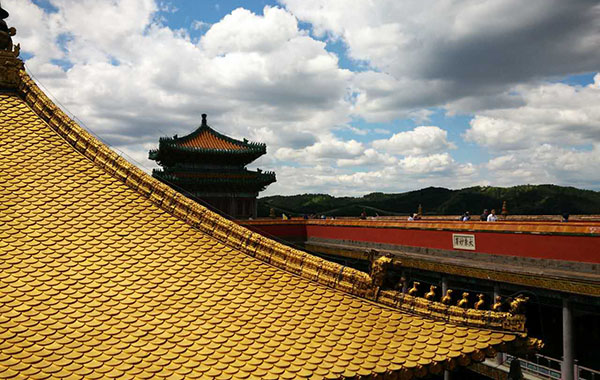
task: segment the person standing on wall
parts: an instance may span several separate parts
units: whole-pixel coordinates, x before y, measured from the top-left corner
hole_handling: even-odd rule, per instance
[[[460,218],[461,221],[469,221],[471,219],[470,212],[468,211],[466,211]]]
[[[489,213],[488,209],[484,209],[484,210],[480,217],[480,221],[487,221],[487,220]]]

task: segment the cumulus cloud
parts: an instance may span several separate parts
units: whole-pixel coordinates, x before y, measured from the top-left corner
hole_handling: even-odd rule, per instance
[[[387,72],[365,71],[355,74],[351,81],[356,94],[353,111],[357,115],[371,122],[384,122],[401,118],[409,118],[424,122],[431,113],[427,108],[432,107],[444,102],[446,98],[445,92],[449,89],[449,82],[443,79],[425,79],[397,78]]]
[[[22,52],[36,52],[35,57],[28,60],[29,64],[40,68],[39,72],[43,73],[47,76],[54,75],[63,71],[49,63],[52,60],[64,58],[65,53],[56,42],[56,38],[61,34],[63,30],[60,20],[60,16],[56,13],[46,13],[36,5],[29,1],[7,0],[4,3],[4,7],[10,11],[10,16],[9,20],[10,26],[15,26],[17,30],[17,36],[13,38],[16,43],[21,43]]]
[[[594,0],[578,0],[566,2],[559,0],[533,0],[525,3],[517,0],[496,0],[481,2],[462,0],[443,2],[431,0],[416,2],[404,2],[389,0],[362,1],[358,0],[279,0],[301,20],[311,23],[316,33],[342,39],[348,48],[350,58],[366,62],[379,73],[366,73],[364,79],[388,76],[394,80],[373,81],[371,85],[364,88],[361,110],[368,115],[375,111],[382,117],[398,116],[398,110],[444,104],[470,97],[469,107],[476,105],[475,99],[488,97],[488,104],[498,94],[519,83],[525,83],[548,77],[596,70],[600,57],[600,4]]]
[[[265,195],[275,194],[326,193],[334,195],[364,195],[365,193],[378,191],[391,193],[412,190],[429,186],[441,186],[453,188],[489,184],[478,179],[478,169],[470,164],[462,164],[455,162],[448,154],[436,154],[428,156],[409,156],[399,159],[387,157],[383,159],[384,163],[357,171],[344,170],[344,168],[334,168],[328,165],[300,166],[283,166],[277,170],[278,182],[266,190]],[[358,160],[373,153],[367,153],[355,160]],[[383,157],[375,157],[375,162]],[[354,164],[362,165],[362,163],[354,162]]]
[[[202,30],[210,28],[211,24],[207,22],[205,22],[201,20],[193,20],[191,24],[192,29],[197,30]]]
[[[240,8],[213,24],[197,42],[191,40],[187,31],[168,28],[157,15],[168,3],[157,4],[154,0],[123,0],[108,2],[88,0],[52,0],[56,12],[45,12],[30,0],[7,0],[5,6],[11,10],[11,22],[19,31],[15,40],[21,43],[23,52],[30,57],[26,62],[27,66],[53,95],[70,111],[107,142],[139,158],[144,155],[147,144],[158,142],[158,136],[189,133],[198,125],[200,113],[208,113],[210,124],[223,133],[268,143],[271,152],[285,146],[294,149],[315,145],[321,135],[350,121],[349,110],[351,105],[346,99],[350,71],[339,68],[336,56],[325,49],[325,43],[314,39],[298,27],[295,17],[283,9],[266,7],[262,16]],[[144,166],[152,166],[153,162],[144,160]]]
[[[97,135],[147,168],[155,165],[146,159],[148,150],[156,145],[160,136],[189,133],[198,126],[200,113],[208,113],[210,126],[230,136],[268,143],[268,153],[252,165],[277,170],[278,182],[270,186],[265,194],[311,192],[360,195],[370,191],[402,191],[430,185],[456,187],[478,184],[519,183],[529,180],[569,182],[598,186],[599,179],[585,163],[595,163],[599,139],[598,109],[600,74],[591,85],[583,87],[557,83],[542,83],[539,79],[595,70],[600,57],[599,7],[594,1],[576,0],[568,4],[554,0],[472,2],[468,1],[411,3],[391,1],[281,0],[285,8],[265,7],[261,15],[239,8],[211,25],[198,18],[191,27],[206,31],[199,39],[192,39],[187,31],[167,27],[165,18],[176,9],[168,2],[152,0],[52,0],[53,11],[44,11],[31,0],[6,0],[2,5],[11,11],[10,23],[19,29],[14,41],[21,43],[27,66],[53,96]],[[455,146],[442,126],[428,126],[433,107],[442,106],[449,114],[475,113],[463,138],[490,151],[490,162],[479,165],[456,161],[451,153]],[[327,50],[327,41],[342,40],[349,58],[366,64],[354,72],[341,68],[337,55]],[[374,140],[369,132],[391,134],[397,119],[410,118],[419,127]],[[356,120],[383,123],[357,128],[349,124]],[[312,23],[310,32],[299,26],[298,19]],[[485,181],[480,180],[482,172],[491,173]],[[339,137],[350,131],[354,138]]]
[[[374,149],[370,148],[364,151],[361,156],[355,158],[347,159],[349,158],[338,159],[336,163],[338,167],[348,167],[371,166],[382,165],[387,166],[396,164],[398,160],[395,156],[385,153],[381,153]]]
[[[295,166],[291,167],[284,165],[278,169],[278,182],[267,189],[265,195],[272,194],[310,192],[321,192],[340,195],[358,195],[374,191],[398,192],[430,185],[451,187],[466,186],[477,184],[478,168],[471,164],[457,163],[446,150],[453,148],[453,144],[447,141],[447,132],[435,126],[421,126],[409,131],[399,133],[386,140],[377,140],[368,145],[352,140],[341,140],[333,135],[323,136],[314,144],[301,149],[279,148],[271,157],[280,162],[296,162]],[[292,185],[298,186],[295,190],[291,189]]]
[[[415,155],[442,151],[455,148],[454,144],[447,141],[447,131],[435,126],[418,126],[412,130],[395,134],[388,139],[375,140],[372,143],[373,148],[398,155]]]
[[[214,56],[222,54],[228,54],[236,52],[247,52],[262,53],[271,52],[278,49],[289,40],[298,36],[299,32],[295,17],[289,13],[279,8],[272,8],[266,7],[263,16],[257,16],[248,10],[241,8],[236,9],[208,30],[200,43],[208,55]]]
[[[548,144],[543,144],[525,151],[518,151],[493,158],[485,165],[494,184],[509,186],[526,183],[531,184],[541,184],[548,183],[585,188],[596,188],[598,183],[598,167],[600,167],[600,144],[596,143],[589,149],[580,150],[565,148]]]
[[[579,86],[560,83],[549,83],[537,86],[519,86],[514,91],[525,101],[523,106],[516,108],[506,108],[486,110],[477,114],[470,123],[470,127],[464,135],[467,140],[497,151],[526,149],[544,144],[578,146],[600,143],[600,77],[598,73],[594,78],[594,83],[587,86]]]
[[[600,74],[595,74],[593,83],[586,86],[572,85],[561,83],[546,83],[535,86],[516,86],[512,95],[523,99],[523,104],[516,108],[500,108],[481,111],[475,115],[464,135],[465,139],[486,148],[492,156],[484,166],[493,184],[509,186],[526,183],[536,184],[550,183],[588,188],[598,188],[600,181],[599,173],[596,168],[600,166],[600,111],[598,107],[600,100]]]
[[[561,83],[547,83],[536,86],[520,86],[515,88],[515,95],[523,99],[523,105],[517,108],[500,108],[483,111],[477,114],[470,123],[470,127],[465,133],[465,138],[487,148],[492,155],[491,159],[484,165],[494,183],[507,186],[525,183],[551,183],[589,188],[597,188],[600,180],[597,168],[600,164],[600,111],[597,106],[600,100],[600,74],[596,74],[593,83],[586,86],[572,85]]]
[[[442,154],[435,154],[427,156],[410,156],[403,158],[400,162],[401,167],[408,172],[413,173],[421,173],[423,174],[434,173],[447,170],[453,162],[453,160],[447,152]]]
[[[331,135],[321,137],[321,140],[313,144],[302,149],[294,149],[286,147],[280,148],[275,152],[274,156],[281,161],[291,160],[302,163],[321,163],[329,159],[349,159],[360,155],[364,152],[364,148],[363,144],[354,140],[342,141]]]

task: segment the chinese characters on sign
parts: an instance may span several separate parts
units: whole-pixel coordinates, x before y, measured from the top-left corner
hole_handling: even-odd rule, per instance
[[[465,234],[454,234],[452,235],[453,243],[453,248],[458,249],[471,250],[475,250],[475,235]]]

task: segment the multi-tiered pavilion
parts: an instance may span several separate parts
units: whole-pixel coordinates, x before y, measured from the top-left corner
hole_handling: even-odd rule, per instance
[[[210,206],[226,215],[238,218],[257,217],[257,194],[276,180],[274,172],[251,171],[244,167],[266,153],[266,144],[237,140],[221,134],[210,127],[207,122],[207,115],[203,113],[201,125],[191,134],[181,137],[165,137],[160,139],[158,149],[150,151],[149,157],[157,162],[164,169],[156,169],[152,172],[154,177],[206,205]]]

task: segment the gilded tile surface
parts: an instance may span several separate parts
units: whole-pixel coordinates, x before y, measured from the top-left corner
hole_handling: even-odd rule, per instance
[[[230,247],[174,217],[84,157],[55,132],[17,95],[0,95],[0,378],[71,379],[130,378],[207,379],[252,378],[256,379],[331,378],[378,375],[409,377],[438,371],[458,360],[460,364],[484,358],[480,355],[491,346],[515,340],[515,335],[446,324],[406,314],[320,285],[274,267]]]

